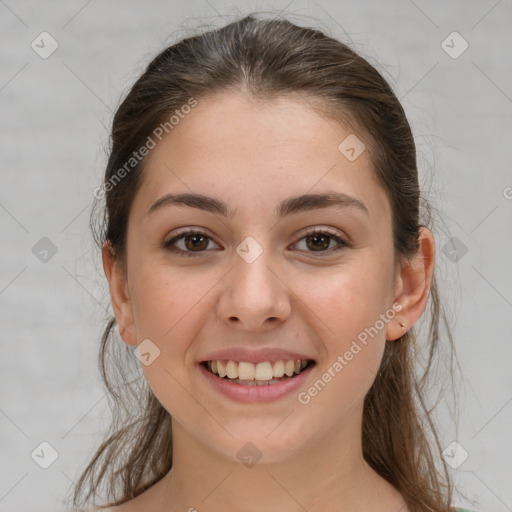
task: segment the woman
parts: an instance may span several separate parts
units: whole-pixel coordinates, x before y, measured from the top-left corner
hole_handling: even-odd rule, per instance
[[[313,29],[299,27],[285,20],[262,20],[250,15],[217,30],[186,39],[162,51],[147,67],[116,112],[112,129],[112,145],[103,185],[94,195],[107,201],[99,236],[115,316],[105,330],[101,348],[101,369],[115,406],[112,429],[75,488],[75,506],[106,490],[105,510],[120,512],[194,510],[446,511],[452,509],[451,484],[445,465],[440,472],[435,464],[441,449],[421,391],[440,342],[438,331],[444,318],[435,278],[435,242],[431,231],[420,219],[420,197],[414,140],[403,109],[388,84],[372,66],[344,44]],[[425,377],[415,375],[414,328],[429,303],[431,312],[428,336],[423,342],[429,355]],[[105,358],[109,345],[128,356],[117,365],[122,384],[114,385]],[[116,326],[123,341],[111,338]]]

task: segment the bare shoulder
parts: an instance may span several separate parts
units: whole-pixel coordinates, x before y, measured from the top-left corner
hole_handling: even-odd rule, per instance
[[[141,508],[142,502],[141,504],[140,496],[137,498],[133,498],[123,503],[122,504],[102,507],[101,508],[97,507],[95,510],[87,511],[85,512],[139,512],[145,508]]]
[[[115,506],[111,506],[97,507],[99,506],[92,507],[81,512],[131,512],[129,508],[128,506],[127,508],[128,503],[123,504]]]
[[[130,498],[129,500],[117,505],[107,504],[103,506],[97,506],[79,512],[146,512],[155,510],[155,491],[159,484],[159,482],[133,498]]]
[[[119,505],[112,506],[98,507],[84,512],[139,512],[146,511],[145,505],[141,500],[139,495],[139,497],[131,499]]]

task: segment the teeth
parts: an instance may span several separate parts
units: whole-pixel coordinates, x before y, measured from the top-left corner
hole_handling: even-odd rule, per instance
[[[226,373],[228,378],[233,379],[238,378],[238,370],[237,366],[238,366],[234,361],[230,360],[229,360],[226,366]]]
[[[226,375],[226,370],[225,366],[222,361],[217,361],[217,372],[220,378],[221,377],[225,377]]]
[[[285,373],[285,369],[284,362],[281,360],[274,362],[273,373],[274,377],[279,378],[283,377]]]
[[[292,376],[295,370],[295,362],[292,360],[290,360],[285,363],[285,374],[290,377]]]
[[[238,373],[237,377],[240,379],[245,380],[254,380],[255,378],[255,367],[252,363],[244,362],[240,362],[238,365]]]
[[[273,370],[272,366],[270,362],[261,362],[256,365],[255,370],[255,380],[263,381],[266,380],[271,380],[273,376]]]
[[[280,382],[280,379],[275,379],[262,381],[254,380],[249,380],[235,379],[235,380],[230,381],[238,384],[242,384],[250,387],[255,386],[263,386],[272,385]]]
[[[279,382],[273,379],[282,379],[284,376],[291,377],[295,374],[300,374],[303,369],[307,366],[309,360],[280,360],[273,362],[267,361],[254,364],[250,362],[238,362],[231,360],[225,361],[220,360],[216,361],[207,361],[207,368],[213,373],[221,377],[226,377],[236,382],[240,381],[247,382],[254,381],[251,385],[258,385]]]

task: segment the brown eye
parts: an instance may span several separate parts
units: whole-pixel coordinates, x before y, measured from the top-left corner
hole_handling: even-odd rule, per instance
[[[318,250],[323,250],[328,248],[330,244],[330,240],[331,236],[327,236],[324,234],[313,234],[306,237],[308,247],[315,251]],[[310,240],[311,244],[309,242]]]
[[[194,249],[203,250],[207,248],[208,242],[208,238],[199,234],[194,235],[187,235],[183,238],[185,242],[185,245],[188,250],[196,250]]]
[[[305,249],[299,248],[307,253],[316,253],[320,256],[329,255],[334,253],[344,248],[352,247],[351,243],[350,243],[336,234],[326,231],[315,229],[304,236],[296,245],[305,240]],[[331,246],[331,241],[337,243],[337,246]]]
[[[168,241],[163,244],[164,248],[172,252],[180,255],[193,256],[199,255],[207,250],[209,242],[215,243],[207,234],[200,231],[190,230],[184,232]],[[177,246],[178,242],[182,247]]]

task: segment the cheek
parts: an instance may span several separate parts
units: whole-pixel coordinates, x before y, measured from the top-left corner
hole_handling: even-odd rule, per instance
[[[300,296],[307,297],[306,305],[311,312],[310,318],[315,324],[315,332],[319,334],[326,353],[319,371],[320,381],[316,388],[306,392],[305,402],[310,397],[322,394],[321,402],[334,400],[338,403],[348,405],[362,399],[370,387],[379,369],[385,345],[386,324],[393,320],[394,312],[389,305],[390,277],[378,262],[365,262],[361,258],[361,265],[333,272],[324,278],[316,276],[304,277],[297,282]],[[331,391],[322,391],[327,387]]]
[[[198,322],[194,320],[201,306],[197,283],[189,276],[185,277],[162,267],[152,266],[149,272],[141,269],[133,285],[133,294],[132,301],[138,341],[149,339],[154,345],[150,345],[155,354],[150,363],[141,365],[147,383],[159,402],[166,408],[169,413],[179,421],[184,411],[190,408],[190,395],[183,390],[187,388],[188,375],[185,364],[189,348],[198,330]]]
[[[391,280],[386,271],[374,262],[362,262],[358,265],[329,271],[323,275],[319,274],[304,275],[295,279],[294,291],[303,299],[307,307],[317,319],[316,323],[323,326],[322,330],[326,333],[325,342],[329,341],[329,346],[343,348],[346,342],[357,337],[365,329],[375,325],[381,314],[385,313],[389,307]],[[380,321],[376,328],[384,334],[383,325]]]
[[[136,329],[140,339],[153,338],[163,344],[168,345],[168,340],[173,340],[172,346],[176,346],[174,333],[192,316],[201,309],[204,296],[214,283],[213,276],[203,275],[191,269],[181,272],[164,265],[146,264],[138,268],[132,279],[130,289]]]
[[[188,381],[190,365],[194,364],[192,348],[195,340],[201,335],[201,329],[212,306],[209,292],[221,278],[223,274],[216,272],[204,272],[190,268],[179,271],[168,266],[150,262],[132,266],[138,270],[131,275],[130,288],[132,304],[138,342],[148,339],[157,347],[152,349],[157,356],[150,364],[142,366],[148,384],[162,404],[173,404],[173,412],[178,411],[187,404],[187,393],[183,392],[183,384]]]

